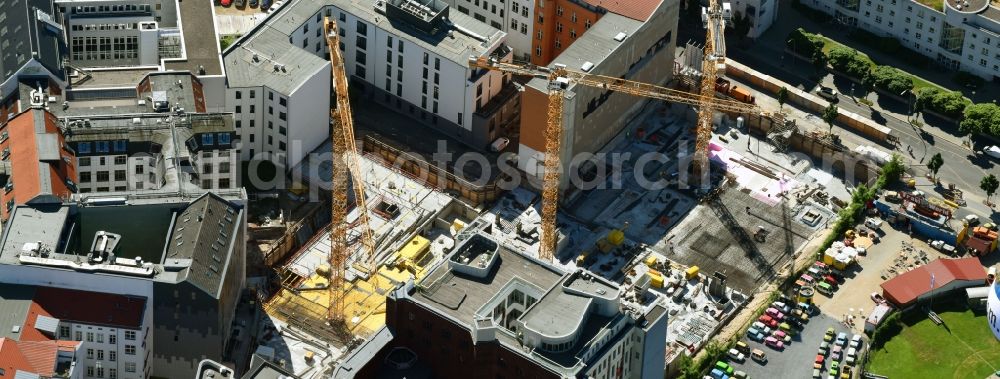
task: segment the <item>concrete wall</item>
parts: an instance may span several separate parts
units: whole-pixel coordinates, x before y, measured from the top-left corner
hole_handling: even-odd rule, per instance
[[[727,64],[726,76],[748,83],[769,94],[775,96],[782,87],[787,88],[789,95],[788,103],[814,113],[820,113],[829,105],[828,101],[769,76],[765,75],[735,61],[729,60]],[[838,108],[838,115],[836,123],[844,127],[851,129],[872,140],[879,143],[889,143],[894,137],[890,128],[877,124],[872,121],[854,113]]]

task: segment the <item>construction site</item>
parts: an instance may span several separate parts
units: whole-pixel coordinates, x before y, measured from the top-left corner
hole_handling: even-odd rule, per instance
[[[478,60],[468,62],[473,67],[550,80],[547,141],[544,177],[539,192],[519,186],[482,205],[390,163],[378,150],[356,147],[342,61],[336,48],[330,49],[338,105],[332,110],[333,138],[294,171],[314,190],[330,192],[331,222],[293,252],[272,265],[281,284],[265,296],[264,311],[289,334],[326,344],[323,362],[337,363],[338,356],[356,349],[386,326],[386,298],[397,289],[418,285],[427,273],[446,263],[467,227],[507,248],[569,274],[583,269],[623,288],[641,287],[661,294],[668,313],[667,366],[683,352],[695,353],[766,284],[790,263],[801,246],[835,217],[837,198],[849,199],[849,183],[810,166],[811,162],[785,154],[796,129],[779,115],[759,109],[749,98],[717,93],[715,74],[725,59],[706,45],[702,67],[680,69],[672,84],[702,83],[686,91],[569,70]],[[602,152],[656,156],[655,161],[639,164],[633,159],[611,169],[620,174],[603,177],[609,185],[587,190],[563,189],[559,156],[562,94],[569,85],[592,86],[652,99]],[[337,46],[336,24],[326,21],[328,45]],[[291,367],[296,374],[327,372],[309,367]],[[648,181],[661,181],[667,184],[650,190]],[[331,181],[329,188],[314,184]]]

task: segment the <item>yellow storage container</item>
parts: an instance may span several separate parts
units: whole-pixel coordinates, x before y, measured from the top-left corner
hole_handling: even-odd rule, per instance
[[[615,229],[610,232],[607,237],[608,242],[616,246],[620,245],[624,242],[625,236],[622,230]]]
[[[647,274],[650,278],[651,285],[655,288],[663,288],[664,284],[664,277],[658,274],[648,273]]]
[[[690,280],[694,278],[698,275],[699,271],[699,267],[697,266],[691,266],[685,271],[687,280]]]
[[[644,261],[644,262],[646,265],[651,267],[656,264],[657,260],[655,256],[656,255],[650,254]]]

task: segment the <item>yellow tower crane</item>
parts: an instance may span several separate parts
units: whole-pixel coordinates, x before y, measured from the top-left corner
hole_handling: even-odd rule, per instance
[[[331,130],[332,151],[331,227],[330,234],[331,249],[328,259],[331,268],[329,289],[330,303],[328,311],[328,320],[335,325],[345,325],[346,321],[344,297],[347,291],[344,287],[347,260],[350,254],[348,239],[349,225],[347,221],[349,181],[353,181],[354,198],[360,215],[361,242],[363,246],[364,260],[365,264],[371,264],[374,258],[374,239],[370,227],[364,191],[363,173],[360,169],[358,151],[355,143],[353,119],[350,106],[347,77],[339,47],[339,39],[336,22],[327,17],[324,21],[324,30],[329,51],[332,79],[336,95],[336,107],[331,107],[332,132]]]
[[[556,244],[556,213],[558,202],[561,170],[560,159],[561,152],[564,90],[571,84],[581,85],[645,97],[697,106],[701,108],[698,123],[695,163],[707,162],[707,153],[712,131],[712,112],[717,111],[773,117],[778,124],[784,123],[781,115],[766,113],[756,105],[732,100],[716,98],[714,87],[716,65],[720,62],[717,54],[706,54],[705,66],[710,66],[711,73],[706,75],[700,95],[651,84],[571,70],[560,64],[555,64],[553,68],[524,64],[505,63],[483,57],[470,57],[470,67],[544,79],[548,80],[548,100],[547,124],[544,134],[545,152],[542,197],[541,230],[539,257],[544,260],[551,260],[554,256]],[[714,8],[719,8],[715,0],[711,0]],[[710,39],[716,35],[709,29]],[[705,51],[712,51],[710,46]],[[705,83],[711,83],[706,88]]]

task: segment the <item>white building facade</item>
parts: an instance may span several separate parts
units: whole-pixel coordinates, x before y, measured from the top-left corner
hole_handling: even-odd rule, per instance
[[[530,0],[445,0],[453,9],[470,16],[477,20],[507,33],[507,44],[513,49],[516,59],[529,62],[532,46],[532,41],[534,10],[534,1]]]
[[[77,67],[156,66],[160,65],[160,58],[176,58],[181,56],[182,39],[178,24],[177,2],[172,0],[132,0],[110,1],[78,0],[60,0],[55,2],[63,16],[68,35],[69,61]]]
[[[961,1],[947,0],[943,1],[943,12],[914,1],[901,0],[803,0],[803,4],[832,15],[840,23],[869,31],[878,35],[896,38],[903,46],[928,57],[951,70],[968,72],[988,80],[1000,80],[1000,9],[986,0]]]
[[[125,379],[142,379],[148,377],[149,373],[147,346],[152,346],[152,334],[148,331],[152,321],[151,312],[144,312],[142,325],[138,328],[125,326],[97,325],[60,321],[59,326],[59,340],[81,341],[76,369],[82,373],[81,377],[90,378]]]
[[[733,0],[731,3],[733,12],[747,17],[750,27],[747,37],[753,39],[760,37],[777,19],[778,15],[778,4],[779,0]]]

